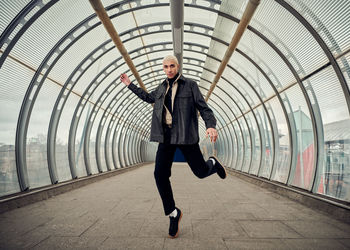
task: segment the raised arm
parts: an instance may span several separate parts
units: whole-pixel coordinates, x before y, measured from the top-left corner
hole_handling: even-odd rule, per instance
[[[154,103],[155,101],[155,94],[157,89],[149,93],[148,93],[144,90],[143,89],[138,87],[132,83],[131,82],[128,76],[124,73],[125,74],[121,74],[120,79],[132,92],[136,94],[139,98],[148,103]]]

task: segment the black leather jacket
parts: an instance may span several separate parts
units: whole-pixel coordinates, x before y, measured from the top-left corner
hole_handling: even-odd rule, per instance
[[[186,78],[181,75],[178,81],[178,86],[174,102],[173,114],[172,115],[171,144],[195,144],[199,142],[198,127],[198,120],[197,109],[205,122],[206,128],[215,128],[216,124],[216,120],[212,111],[208,106],[199,90],[198,85],[192,80]],[[150,103],[154,103],[150,140],[162,143],[164,142],[163,123],[163,106],[167,84],[165,79],[155,90],[149,93],[146,92],[142,89],[131,83],[128,88],[144,101]]]

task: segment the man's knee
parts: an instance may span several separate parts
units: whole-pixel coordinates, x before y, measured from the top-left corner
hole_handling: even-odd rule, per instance
[[[195,175],[200,179],[205,179],[203,178],[207,177],[207,173],[201,172],[194,172]]]
[[[170,171],[165,171],[160,169],[162,168],[156,168],[154,171],[154,177],[156,181],[159,181],[165,179],[169,179],[171,175]]]
[[[157,181],[160,177],[160,172],[156,170],[154,172],[154,177]]]

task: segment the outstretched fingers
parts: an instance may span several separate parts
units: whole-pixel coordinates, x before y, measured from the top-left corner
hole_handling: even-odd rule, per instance
[[[210,137],[210,141],[212,142],[216,142],[218,135],[217,130],[213,128],[208,128],[206,131],[206,135]]]

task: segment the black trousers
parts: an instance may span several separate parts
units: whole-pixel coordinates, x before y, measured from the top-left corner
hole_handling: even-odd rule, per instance
[[[158,150],[157,150],[155,166],[154,175],[156,182],[157,187],[162,200],[164,209],[165,215],[169,215],[175,208],[175,203],[171,186],[170,179],[171,173],[171,169],[175,152],[178,147],[183,154],[193,173],[199,178],[204,178],[209,176],[217,172],[211,160],[205,161],[201,152],[198,144],[184,145],[175,145],[169,143],[169,137],[165,139],[165,143],[159,143]]]

